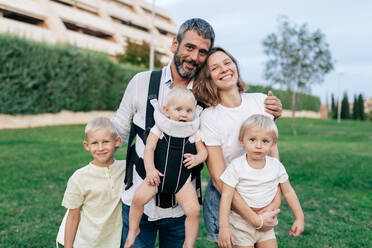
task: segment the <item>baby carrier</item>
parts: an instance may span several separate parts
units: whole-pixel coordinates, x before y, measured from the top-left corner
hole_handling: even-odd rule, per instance
[[[160,108],[156,103],[160,86],[161,71],[153,71],[151,74],[147,100],[145,130],[139,127],[132,122],[128,143],[127,158],[127,166],[125,179],[126,189],[129,189],[133,184],[133,173],[134,165],[139,176],[143,179],[146,177],[143,158],[139,157],[135,150],[135,138],[137,134],[146,145],[146,140],[151,128],[155,125],[155,118],[158,123],[162,123],[160,128],[164,133],[164,137],[159,140],[154,155],[155,166],[159,171],[165,175],[161,180],[156,197],[156,205],[162,208],[176,207],[177,205],[174,194],[178,192],[180,188],[184,185],[191,174],[191,180],[194,181],[199,202],[201,205],[201,187],[200,172],[203,167],[203,163],[189,170],[183,164],[183,155],[186,153],[196,154],[195,144],[191,144],[187,138],[191,135],[190,130],[195,128],[196,123],[192,123],[186,128],[187,137],[183,137],[178,131],[168,127],[167,122],[172,121],[167,118],[161,113]],[[175,125],[183,125],[181,122]]]

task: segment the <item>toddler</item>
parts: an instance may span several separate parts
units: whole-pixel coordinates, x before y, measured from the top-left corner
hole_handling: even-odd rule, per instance
[[[224,184],[222,190],[220,205],[218,246],[223,248],[235,246],[242,247],[249,247],[253,248],[256,243],[260,247],[278,247],[273,229],[266,232],[261,232],[257,230],[243,219],[243,218],[232,210],[230,215],[231,204],[235,189],[255,212],[258,212],[272,201],[278,189],[278,183],[282,192],[295,217],[295,220],[289,233],[292,236],[298,236],[304,231],[304,215],[300,203],[294,190],[291,186],[285,168],[277,159],[267,156],[272,146],[277,143],[278,135],[278,130],[273,120],[263,115],[251,115],[242,125],[239,134],[239,142],[245,150],[246,154],[233,160],[220,177]],[[261,226],[257,228],[260,229],[263,224],[263,219],[260,214],[261,222]]]

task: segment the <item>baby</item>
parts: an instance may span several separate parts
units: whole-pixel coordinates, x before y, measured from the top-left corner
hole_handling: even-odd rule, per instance
[[[131,247],[134,243],[135,239],[139,232],[139,224],[145,205],[158,193],[175,194],[176,201],[180,204],[186,216],[185,225],[185,238],[184,247],[194,247],[198,232],[200,208],[196,191],[191,181],[191,174],[190,169],[204,162],[207,157],[207,152],[198,132],[199,124],[199,119],[197,115],[194,119],[196,108],[196,101],[191,91],[180,87],[175,87],[170,92],[167,97],[165,106],[162,108],[163,115],[155,105],[154,117],[156,125],[152,128],[147,139],[144,154],[144,162],[146,173],[146,177],[143,182],[136,191],[130,208],[129,221],[129,230],[126,242],[124,247]]]

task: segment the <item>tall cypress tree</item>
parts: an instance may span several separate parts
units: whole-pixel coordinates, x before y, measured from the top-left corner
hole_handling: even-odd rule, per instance
[[[334,95],[332,92],[331,97],[331,108],[332,118],[335,119],[337,118],[337,105],[335,103]]]
[[[349,103],[347,93],[346,91],[344,94],[344,96],[341,103],[341,119],[349,119],[350,117]]]
[[[354,120],[360,119],[359,118],[359,104],[358,100],[357,95],[354,95],[353,107],[353,111],[352,115]]]
[[[366,118],[365,119],[364,104],[364,100],[362,94],[359,94],[358,101],[358,107],[359,119],[361,120],[365,120]]]

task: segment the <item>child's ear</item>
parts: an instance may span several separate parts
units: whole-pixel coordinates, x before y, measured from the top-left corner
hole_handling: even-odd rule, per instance
[[[83,143],[84,148],[88,151],[90,151],[88,144],[88,143],[85,139]]]
[[[162,108],[163,112],[164,115],[169,118],[169,114],[167,106],[163,106]]]
[[[272,145],[274,146],[277,145],[277,140],[274,140]]]
[[[243,140],[239,139],[240,146],[241,145],[244,149],[244,145]]]
[[[120,136],[117,136],[115,139],[115,147],[118,148],[120,146],[121,140]]]

